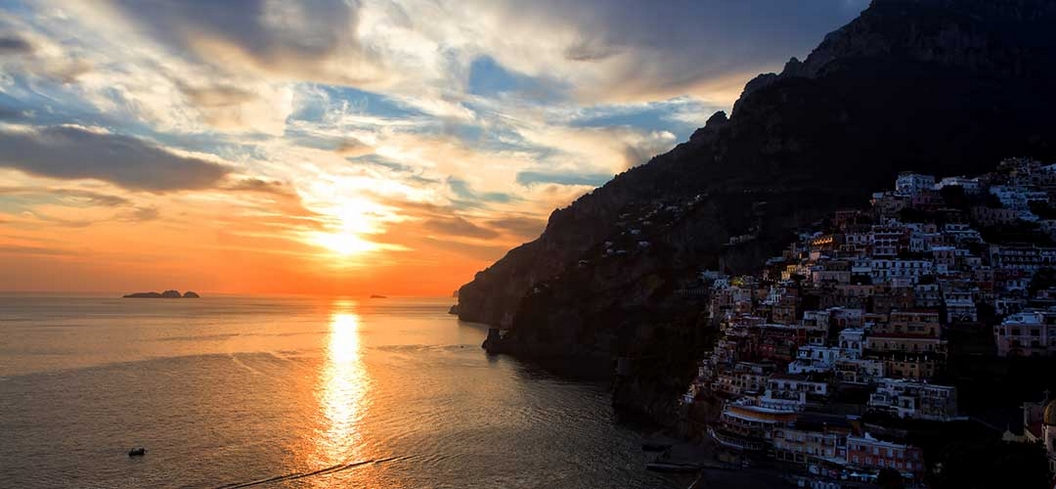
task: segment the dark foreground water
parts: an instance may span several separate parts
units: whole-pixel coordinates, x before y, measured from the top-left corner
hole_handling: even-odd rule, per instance
[[[488,358],[479,347],[487,330],[445,314],[452,300],[336,300],[227,297],[192,300],[117,299],[100,297],[41,297],[0,295],[0,487],[74,487],[95,488],[142,487],[234,488],[243,487],[498,488],[677,487],[671,480],[642,470],[647,456],[639,451],[640,434],[614,422],[606,386],[565,380],[505,357]],[[125,452],[134,445],[148,448],[146,457],[130,459]]]

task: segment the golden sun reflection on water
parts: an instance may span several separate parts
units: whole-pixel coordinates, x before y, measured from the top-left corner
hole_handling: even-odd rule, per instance
[[[359,461],[367,454],[361,448],[363,443],[360,423],[368,406],[368,393],[371,383],[361,358],[360,333],[360,318],[355,312],[355,302],[337,302],[331,315],[329,337],[316,391],[323,426],[316,439],[317,460],[328,465],[344,464]]]

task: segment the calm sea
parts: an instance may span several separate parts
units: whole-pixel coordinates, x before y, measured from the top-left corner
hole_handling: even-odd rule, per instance
[[[245,487],[496,488],[679,487],[674,481],[645,471],[640,433],[614,422],[606,385],[564,380],[507,357],[488,357],[479,347],[487,329],[461,322],[445,313],[453,299],[330,300],[250,297],[209,297],[197,300],[163,300],[0,295],[0,488],[62,487],[105,488],[136,487],[236,488]],[[146,457],[129,458],[126,451],[137,446],[147,447]]]

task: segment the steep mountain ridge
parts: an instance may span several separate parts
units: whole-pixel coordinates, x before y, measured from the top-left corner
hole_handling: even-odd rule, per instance
[[[459,290],[460,319],[511,327],[504,349],[522,355],[591,357],[603,362],[616,355],[661,358],[653,365],[691,366],[691,348],[701,335],[699,300],[683,293],[701,266],[747,272],[787,242],[791,230],[848,203],[864,203],[870,191],[888,186],[898,171],[909,169],[941,175],[981,173],[1004,157],[1021,155],[1050,160],[1056,157],[1056,97],[1048,87],[1056,85],[1056,2],[1032,0],[876,0],[857,19],[829,35],[804,61],[791,60],[780,74],[761,75],[747,84],[730,117],[720,112],[677,148],[625,173],[551,215],[545,232],[536,240],[516,248]],[[645,208],[678,210],[660,222],[628,221],[628,215]],[[606,242],[613,243],[614,254],[606,254]],[[633,227],[639,234],[625,244]]]

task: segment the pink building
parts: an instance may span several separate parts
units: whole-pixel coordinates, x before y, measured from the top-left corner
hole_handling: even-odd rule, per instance
[[[1000,324],[994,327],[995,342],[999,356],[1051,356],[1056,355],[1056,313],[1044,311],[1024,311],[1009,316]]]
[[[921,479],[925,471],[925,467],[922,449],[912,446],[878,440],[866,433],[863,437],[849,436],[847,440],[847,448],[848,466],[862,470],[877,471],[886,468],[894,469],[900,472],[905,478],[915,480]]]

